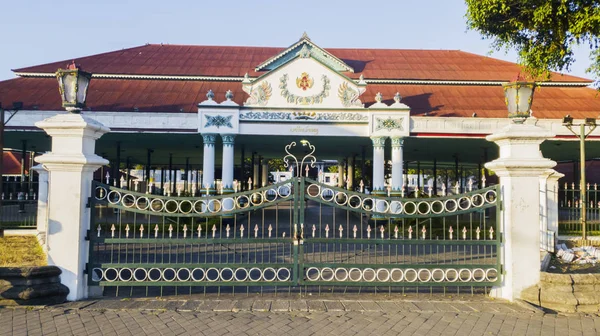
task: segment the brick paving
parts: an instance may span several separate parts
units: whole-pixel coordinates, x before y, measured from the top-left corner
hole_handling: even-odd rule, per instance
[[[206,297],[202,299],[177,300],[145,299],[104,299],[69,303],[48,307],[26,307],[0,308],[0,335],[232,335],[462,335],[600,335],[600,319],[599,315],[579,314],[549,314],[523,304],[515,304],[482,298],[467,300],[447,299],[443,300],[433,299],[408,300],[404,299],[348,298],[308,298],[263,297],[225,298]]]

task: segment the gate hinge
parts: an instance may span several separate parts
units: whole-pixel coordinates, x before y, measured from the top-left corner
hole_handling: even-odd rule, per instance
[[[504,241],[504,233],[501,232],[499,235],[500,244],[501,243],[505,242]]]
[[[506,275],[506,272],[503,265],[500,265],[500,274],[505,275]]]
[[[85,240],[88,241],[90,240],[91,230],[88,230],[86,231]]]
[[[89,263],[86,263],[85,266],[84,271],[83,269],[84,274],[88,274],[88,271]]]
[[[86,208],[91,208],[91,197],[88,197],[87,199]]]

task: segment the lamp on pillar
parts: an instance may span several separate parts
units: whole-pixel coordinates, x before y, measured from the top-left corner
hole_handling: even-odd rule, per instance
[[[573,123],[573,119],[569,114],[563,118],[563,125],[579,139],[580,145],[580,201],[579,203],[581,208],[580,215],[580,221],[582,229],[582,240],[587,240],[587,218],[586,181],[585,156],[586,158],[585,149],[585,140],[589,135],[597,126],[596,119],[592,118],[585,118],[583,122],[577,123]],[[573,130],[573,126],[579,126],[579,133]],[[586,127],[590,128],[586,133]]]
[[[87,92],[91,78],[91,73],[83,71],[79,65],[76,65],[73,60],[72,63],[68,65],[66,69],[58,69],[56,75],[59,86],[59,91],[62,101],[63,108],[72,113],[79,113],[85,106],[87,96]]]
[[[533,82],[526,81],[519,72],[512,82],[502,84],[505,96],[505,100],[508,110],[508,116],[514,123],[521,124],[531,115],[531,107],[536,84]]]

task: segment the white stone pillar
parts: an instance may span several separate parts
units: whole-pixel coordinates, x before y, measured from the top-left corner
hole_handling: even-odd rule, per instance
[[[392,196],[400,196],[402,188],[403,180],[403,145],[404,139],[401,137],[392,137],[391,140],[392,150],[391,154],[392,158],[392,180],[391,185],[392,189],[391,192]]]
[[[344,164],[342,159],[338,159],[338,169],[337,186],[340,188],[344,188],[345,180],[344,168]]]
[[[388,195],[385,189],[384,172],[384,152],[386,139],[387,137],[380,136],[371,137],[373,144],[373,183],[372,187],[373,189],[373,193],[381,195]]]
[[[93,171],[110,162],[94,154],[96,140],[111,130],[93,119],[77,114],[69,113],[57,115],[34,124],[52,137],[52,151],[36,158],[35,161],[42,164],[49,172],[49,180],[48,199],[51,203],[48,209],[47,253],[48,264],[57,266],[62,270],[61,282],[69,288],[68,300],[78,300],[86,298],[88,294],[87,277],[84,273],[85,265],[88,261],[89,245],[85,238],[90,225],[90,210],[87,206],[88,199],[92,194],[91,186],[93,178]]]
[[[222,176],[222,180],[223,190],[224,193],[229,193],[233,192],[233,186],[234,164],[234,149],[235,135],[229,134],[222,134],[221,136],[223,144]]]
[[[258,183],[260,174],[259,173],[260,168],[259,161],[260,160],[257,156],[255,159],[254,157],[253,168],[252,187],[254,189],[258,189],[259,185]]]
[[[214,188],[215,160],[215,146],[216,134],[203,134],[204,149],[203,156],[203,170],[202,189],[203,193],[214,194],[215,189]]]
[[[268,159],[264,158],[262,160],[262,172],[261,179],[262,187],[266,186],[268,183],[268,178],[269,166]]]
[[[37,203],[37,228],[38,236],[43,244],[44,249],[46,249],[46,240],[48,225],[48,185],[49,187],[48,178],[48,171],[40,164],[30,168],[38,173],[38,180]]]
[[[539,249],[540,245],[539,224],[540,209],[539,192],[539,178],[546,170],[554,167],[557,163],[543,157],[540,150],[540,144],[547,139],[555,136],[552,132],[530,124],[516,124],[512,123],[485,139],[495,142],[499,147],[500,158],[485,164],[485,167],[495,172],[500,178],[502,208],[500,230],[504,238],[501,247],[501,259],[505,272],[501,286],[493,289],[491,295],[512,301],[519,298],[522,290],[538,283],[540,279],[540,260]]]
[[[547,227],[547,232],[553,232],[553,234],[547,234],[547,241],[549,250],[553,252],[557,242],[558,234],[559,212],[559,179],[565,176],[561,173],[551,169],[551,173],[546,180],[546,189]]]
[[[346,179],[347,181],[347,189],[349,190],[354,190],[353,181],[355,166],[355,158],[353,154],[348,161],[348,166]]]

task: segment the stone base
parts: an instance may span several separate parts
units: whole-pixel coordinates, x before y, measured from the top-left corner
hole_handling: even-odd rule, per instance
[[[61,303],[65,301],[68,294],[69,290],[65,285],[61,284],[59,276],[62,272],[58,267],[50,266],[44,266],[40,267],[27,267],[19,268],[15,267],[7,268],[0,268],[0,305],[43,305]]]

